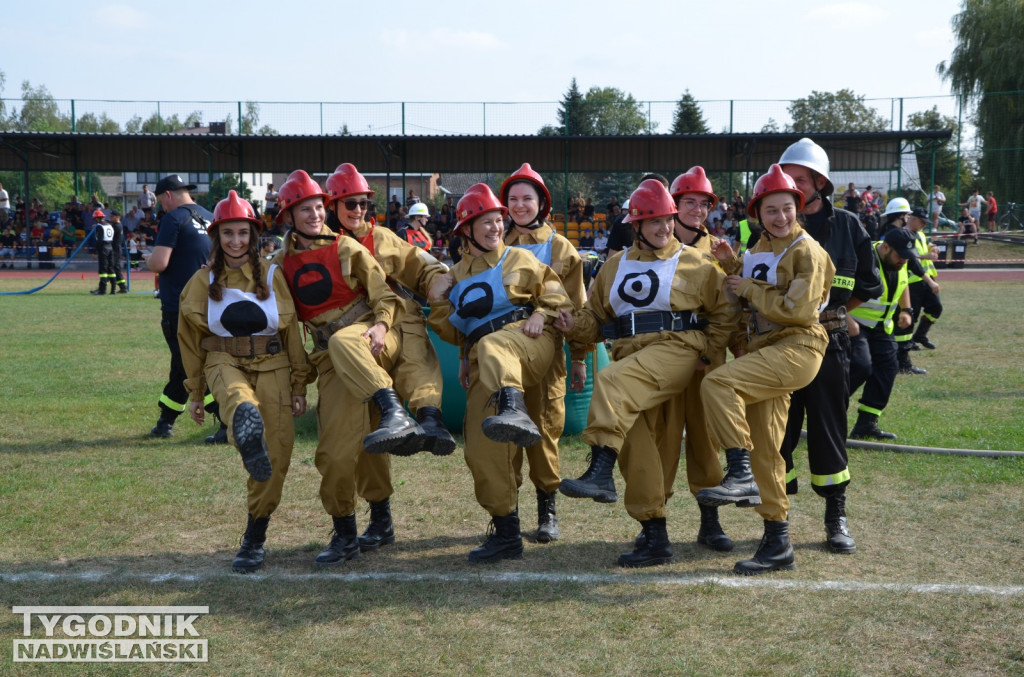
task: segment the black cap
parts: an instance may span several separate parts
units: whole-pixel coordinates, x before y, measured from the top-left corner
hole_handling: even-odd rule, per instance
[[[909,216],[919,218],[923,220],[927,220],[927,213],[925,209],[921,207],[915,207],[911,212]]]
[[[887,245],[900,257],[904,259],[917,258],[916,250],[914,244],[917,237],[908,228],[903,227],[891,229],[887,232],[882,241]]]
[[[195,190],[197,186],[193,184],[186,184],[178,174],[169,175],[159,180],[155,188],[155,194],[158,196],[165,192],[183,189],[190,190]]]
[[[118,210],[116,209],[112,209],[110,213],[111,216],[120,216],[121,214],[122,213]]]

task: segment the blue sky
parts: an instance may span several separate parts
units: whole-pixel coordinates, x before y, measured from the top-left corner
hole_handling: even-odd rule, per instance
[[[22,80],[46,85],[55,98],[299,101],[557,101],[574,75],[583,90],[595,85],[617,87],[642,100],[676,100],[687,87],[698,100],[801,98],[813,90],[832,91],[847,87],[869,98],[947,94],[948,87],[935,72],[936,64],[949,58],[953,45],[950,20],[960,7],[959,0],[910,0],[897,2],[779,3],[746,0],[700,3],[679,0],[642,2],[528,0],[512,3],[390,1],[369,3],[319,1],[138,4],[39,1],[8,3],[4,11],[5,38],[0,45],[0,69],[6,73],[5,98],[19,97]]]

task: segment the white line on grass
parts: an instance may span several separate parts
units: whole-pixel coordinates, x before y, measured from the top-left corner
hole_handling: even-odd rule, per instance
[[[258,573],[242,575],[225,572],[187,573],[170,572],[158,573],[143,573],[92,571],[65,573],[27,571],[14,573],[0,573],[0,583],[10,583],[77,581],[93,583],[141,582],[146,583],[192,583],[216,580],[305,582],[329,580],[343,582],[385,581],[396,582],[503,583],[555,583],[665,585],[693,587],[706,585],[740,589],[755,589],[933,594],[983,595],[1007,597],[1024,597],[1024,586],[993,586],[950,583],[931,583],[923,584],[847,581],[792,580],[772,577],[669,576],[661,575],[540,573],[535,572],[457,573],[453,574],[384,572],[348,573],[325,572],[321,573]]]

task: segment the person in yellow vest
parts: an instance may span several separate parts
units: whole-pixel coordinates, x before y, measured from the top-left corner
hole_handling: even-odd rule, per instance
[[[894,327],[909,328],[913,322],[908,285],[907,261],[916,258],[915,244],[917,237],[908,228],[901,227],[889,230],[881,241],[874,244],[883,283],[881,295],[851,310],[850,314],[860,327],[860,333],[851,338],[850,393],[854,392],[863,385],[864,390],[859,401],[857,420],[849,435],[851,439],[874,439],[896,440],[896,434],[879,429],[878,419],[888,403],[898,370],[897,343],[893,336]]]
[[[388,370],[400,399],[407,402],[425,433],[419,448],[394,449],[391,454],[406,455],[420,451],[429,451],[436,455],[450,455],[457,445],[444,423],[441,410],[442,392],[442,374],[440,362],[427,334],[426,320],[416,296],[425,298],[435,277],[447,272],[447,268],[424,249],[403,239],[387,228],[379,227],[367,217],[369,200],[375,194],[364,177],[352,163],[343,163],[326,179],[327,209],[340,228],[341,234],[365,247],[380,265],[393,289],[402,296],[402,313],[397,328],[398,344],[392,352],[394,359]],[[360,454],[353,452],[358,456],[357,491],[370,505],[370,522],[359,538],[360,549],[365,553],[395,541],[390,501],[393,490],[389,454]],[[359,438],[350,438],[340,443],[359,445]],[[361,402],[354,401],[345,406],[360,408]]]
[[[790,393],[809,384],[817,374],[829,342],[827,332],[819,322],[819,312],[827,301],[835,270],[828,253],[798,224],[797,215],[805,200],[792,178],[776,163],[756,183],[746,211],[764,227],[761,239],[742,259],[742,275],[738,275],[740,265],[727,243],[719,243],[714,252],[730,274],[725,281],[726,292],[742,300],[749,311],[745,347],[736,359],[708,373],[700,389],[706,409],[715,413],[707,419],[711,434],[726,450],[727,472],[720,485],[697,492],[697,500],[707,505],[754,506],[764,521],[764,535],[753,557],[736,563],[733,571],[744,576],[794,568],[794,553],[789,537],[785,463],[779,449],[786,427]]]
[[[504,217],[508,212],[486,184],[472,185],[458,203],[455,231],[466,239],[466,255],[445,275],[436,277],[428,295],[431,309],[428,322],[441,339],[460,347],[459,381],[468,389],[464,428],[466,462],[472,473],[477,501],[490,514],[493,530],[482,545],[468,553],[470,563],[522,558],[523,546],[518,511],[518,491],[523,479],[515,464],[521,448],[531,448],[542,440],[525,402],[524,391],[542,385],[555,359],[562,360],[560,334],[551,326],[560,309],[572,306],[557,275],[528,251],[504,245]]]
[[[510,219],[509,228],[504,240],[505,244],[530,251],[541,263],[550,267],[558,277],[575,310],[581,308],[586,300],[582,258],[571,242],[553,229],[545,220],[551,209],[551,196],[542,178],[527,162],[502,183],[499,193],[500,201],[507,207]],[[530,478],[536,489],[538,512],[537,542],[546,543],[561,538],[556,509],[556,497],[560,482],[558,445],[565,421],[566,367],[562,354],[562,341],[559,335],[556,356],[543,382],[525,390],[526,406],[541,433],[541,441],[524,450],[530,466]],[[574,391],[582,391],[587,377],[585,358],[594,346],[574,342],[569,345],[572,364],[570,383]],[[517,471],[521,474],[523,454],[521,449],[514,461]]]
[[[335,527],[327,548],[316,556],[314,564],[319,567],[337,566],[360,556],[355,515],[356,499],[356,467],[361,453],[384,454],[419,448],[425,432],[403,407],[388,373],[396,358],[401,301],[388,285],[384,271],[368,250],[351,237],[337,237],[325,223],[324,192],[303,170],[295,170],[278,192],[279,220],[290,225],[284,244],[272,260],[283,268],[300,320],[305,324],[315,342],[311,360],[319,372],[318,441],[314,462],[321,475],[320,498]],[[362,447],[345,441],[362,437]],[[380,421],[375,428],[370,415],[378,413]]]
[[[927,214],[923,208],[915,208],[910,215],[907,226],[915,236],[915,247],[917,262],[912,259],[908,261],[910,299],[913,316],[913,322],[910,328],[896,330],[895,334],[908,333],[913,329],[913,323],[917,323],[917,329],[913,333],[910,344],[905,350],[918,350],[923,347],[933,351],[937,346],[929,339],[928,334],[931,328],[941,315],[943,308],[939,295],[940,289],[937,279],[937,270],[934,262],[938,257],[938,250],[930,241],[925,231],[927,224]],[[908,361],[900,363],[901,373],[919,373],[915,371],[908,372],[907,367],[916,368]]]
[[[270,517],[278,505],[292,453],[294,433],[292,417],[304,414],[306,407],[306,387],[313,374],[306,355],[295,309],[281,268],[262,259],[257,248],[263,225],[250,204],[233,191],[215,206],[212,223],[207,231],[212,244],[209,266],[198,270],[186,285],[181,296],[177,331],[190,401],[188,412],[197,425],[204,422],[204,401],[207,384],[228,424],[228,435],[238,449],[250,477],[248,481],[248,524],[231,568],[238,572],[252,572],[263,566],[265,555],[264,543]]]
[[[433,247],[433,240],[427,228],[430,216],[429,209],[425,203],[418,202],[409,207],[408,218],[408,225],[397,231],[398,237],[419,248],[428,251]]]
[[[610,258],[597,274],[585,307],[576,313],[562,312],[557,325],[571,340],[591,342],[603,337],[613,339],[613,362],[597,373],[583,441],[591,447],[589,467],[579,478],[562,480],[560,492],[571,497],[612,503],[618,499],[613,474],[616,460],[625,481],[625,506],[628,514],[640,523],[642,531],[632,550],[618,557],[619,567],[644,567],[669,563],[673,556],[666,521],[666,475],[677,467],[681,440],[659,444],[664,438],[663,404],[679,398],[693,380],[694,373],[712,363],[710,357],[721,353],[736,324],[739,307],[728,302],[723,293],[724,272],[695,248],[685,247],[672,236],[676,204],[663,183],[647,178],[630,194],[627,221],[634,229],[636,245]]]

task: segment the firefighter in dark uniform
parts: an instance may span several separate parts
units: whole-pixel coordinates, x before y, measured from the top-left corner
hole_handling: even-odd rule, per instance
[[[943,307],[939,295],[940,287],[936,280],[937,272],[934,261],[938,255],[937,249],[931,244],[924,230],[928,224],[927,215],[923,208],[915,208],[910,214],[907,226],[915,236],[916,259],[908,260],[910,298],[913,320],[910,327],[896,329],[894,334],[899,345],[899,365],[901,374],[926,374],[925,370],[914,365],[910,358],[910,351],[919,350],[921,346],[933,350],[936,346],[928,337],[929,330],[942,314]],[[914,332],[915,322],[918,328]]]
[[[828,198],[835,190],[829,176],[829,159],[824,149],[807,137],[787,147],[778,162],[806,197],[802,213],[805,220],[804,228],[828,253],[836,269],[826,308],[821,313],[819,320],[828,333],[829,344],[817,375],[810,384],[792,393],[786,433],[780,450],[786,465],[787,493],[796,494],[798,485],[792,454],[799,441],[806,411],[807,417],[807,446],[812,488],[826,500],[825,525],[829,549],[838,553],[854,553],[855,543],[849,532],[845,508],[846,488],[850,481],[846,446],[849,397],[850,333],[857,333],[857,327],[847,313],[862,303],[878,295],[881,289],[877,262],[867,233],[857,217],[850,212],[834,207]]]
[[[109,218],[109,222],[114,230],[114,235],[112,243],[113,263],[113,267],[115,276],[114,280],[111,284],[111,294],[115,294],[114,287],[114,283],[116,283],[118,291],[123,294],[127,294],[127,290],[121,270],[121,256],[125,248],[124,229],[121,223],[121,213],[116,209],[111,211]]]
[[[883,240],[873,244],[882,274],[882,290],[880,294],[851,311],[853,318],[860,326],[861,332],[851,340],[850,388],[852,393],[864,384],[864,390],[858,406],[858,419],[850,434],[851,439],[875,438],[885,440],[895,440],[897,435],[879,429],[878,419],[888,403],[898,370],[897,343],[893,336],[894,327],[906,329],[911,326],[912,318],[908,280],[907,262],[917,257],[914,243],[917,237],[907,228],[894,228],[887,232]]]
[[[105,295],[108,280],[110,284],[111,294],[116,294],[115,283],[114,242],[115,230],[112,224],[107,222],[105,213],[101,209],[97,209],[91,214],[95,224],[94,228],[97,256],[99,281],[98,288],[89,292],[94,295]]]

